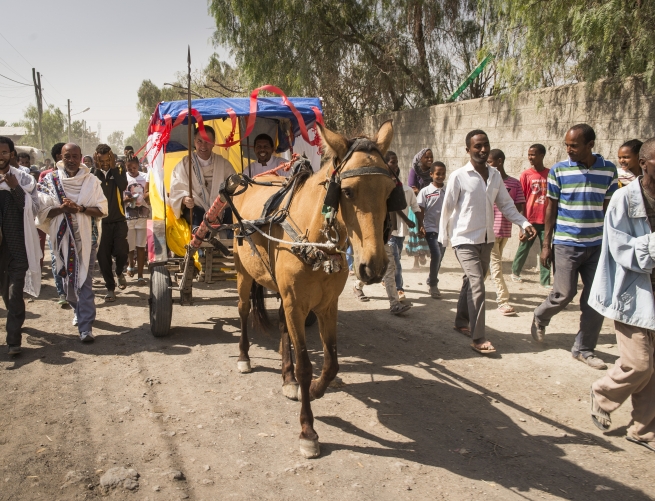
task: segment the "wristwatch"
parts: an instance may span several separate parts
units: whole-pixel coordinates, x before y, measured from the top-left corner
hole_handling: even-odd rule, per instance
[[[87,209],[87,207],[85,206],[80,206],[83,208],[79,211],[82,213],[84,213]]]

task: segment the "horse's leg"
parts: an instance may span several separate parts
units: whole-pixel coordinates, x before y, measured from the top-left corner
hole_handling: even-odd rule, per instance
[[[312,399],[317,398],[321,398],[324,394],[328,386],[334,379],[338,373],[339,367],[337,357],[337,301],[326,309],[316,312],[318,318],[320,335],[323,343],[324,353],[324,363],[320,377],[312,382],[310,388],[310,395]]]
[[[311,408],[309,391],[312,378],[312,365],[306,348],[305,329],[305,321],[308,311],[304,315],[300,308],[290,309],[285,303],[285,311],[289,333],[294,349],[296,357],[296,377],[300,385],[301,401],[300,422],[301,426],[300,441],[300,452],[306,458],[314,458],[320,455],[318,436],[313,427],[314,420]]]
[[[293,360],[292,360],[290,339],[282,301],[279,310],[279,327],[281,336],[280,345],[280,354],[282,358],[282,368],[283,390],[284,397],[294,400],[299,400],[299,386],[295,377]]]
[[[244,373],[252,372],[249,355],[248,356],[249,347],[249,343],[247,331],[247,323],[250,310],[250,293],[253,282],[253,278],[243,270],[239,261],[237,253],[235,253],[235,266],[237,270],[237,289],[239,297],[238,309],[241,325],[241,334],[239,342],[239,355],[237,363],[237,368],[239,372]]]

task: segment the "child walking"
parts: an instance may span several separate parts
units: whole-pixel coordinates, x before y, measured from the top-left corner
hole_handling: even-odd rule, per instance
[[[446,167],[444,163],[437,161],[430,166],[430,177],[432,181],[429,185],[421,189],[417,197],[417,202],[424,215],[423,220],[423,224],[419,230],[420,236],[424,236],[428,244],[430,252],[430,271],[427,282],[428,287],[431,297],[437,299],[442,296],[438,288],[438,274],[445,249],[443,245],[438,242],[438,235],[445,190]]]

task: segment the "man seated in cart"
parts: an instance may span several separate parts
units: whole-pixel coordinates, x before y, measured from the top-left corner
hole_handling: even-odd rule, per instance
[[[288,161],[284,158],[273,156],[274,148],[274,141],[269,135],[264,133],[258,135],[254,141],[254,147],[255,155],[257,160],[251,163],[247,170],[244,173],[252,177],[271,170],[277,167],[281,164]],[[289,172],[282,169],[276,172],[277,174],[283,176],[288,176]]]
[[[195,151],[192,157],[192,197],[189,193],[189,181],[188,156],[184,157],[175,167],[172,173],[168,203],[172,208],[176,218],[184,217],[188,221],[190,211],[192,216],[192,224],[194,228],[200,225],[206,212],[218,196],[218,192],[221,185],[229,176],[236,173],[229,161],[212,151],[215,143],[215,132],[213,128],[205,125],[205,131],[212,142],[208,142],[202,139],[196,127],[194,135],[194,143]]]

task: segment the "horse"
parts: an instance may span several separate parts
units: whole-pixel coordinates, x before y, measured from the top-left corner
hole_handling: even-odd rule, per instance
[[[393,124],[389,120],[381,126],[375,138],[347,138],[319,125],[321,140],[329,161],[321,170],[309,175],[295,190],[288,212],[288,218],[311,243],[326,242],[324,202],[330,180],[339,179],[337,197],[339,208],[333,220],[333,240],[338,243],[328,257],[341,270],[328,273],[322,269],[315,270],[291,250],[292,240],[278,224],[272,225],[268,234],[289,244],[275,243],[256,231],[249,237],[256,248],[256,253],[237,230],[233,249],[239,299],[238,307],[241,329],[237,367],[241,373],[251,372],[247,326],[252,301],[253,314],[260,319],[265,314],[262,287],[280,294],[279,325],[281,333],[280,352],[282,359],[283,394],[288,398],[301,400],[300,425],[300,451],[305,458],[312,458],[320,456],[319,437],[315,430],[310,401],[322,397],[339,370],[337,358],[337,323],[338,299],[348,279],[348,270],[344,254],[346,237],[350,240],[354,253],[354,269],[358,278],[367,284],[381,282],[388,264],[383,235],[387,210],[386,202],[397,183],[383,159],[393,137]],[[255,184],[233,198],[234,205],[243,220],[257,220],[264,205],[277,188]],[[324,352],[324,361],[320,377],[312,381],[312,365],[306,348],[305,321],[312,310],[316,314]],[[295,376],[289,340],[293,343],[296,360]],[[256,181],[273,181],[275,177],[258,177]]]

